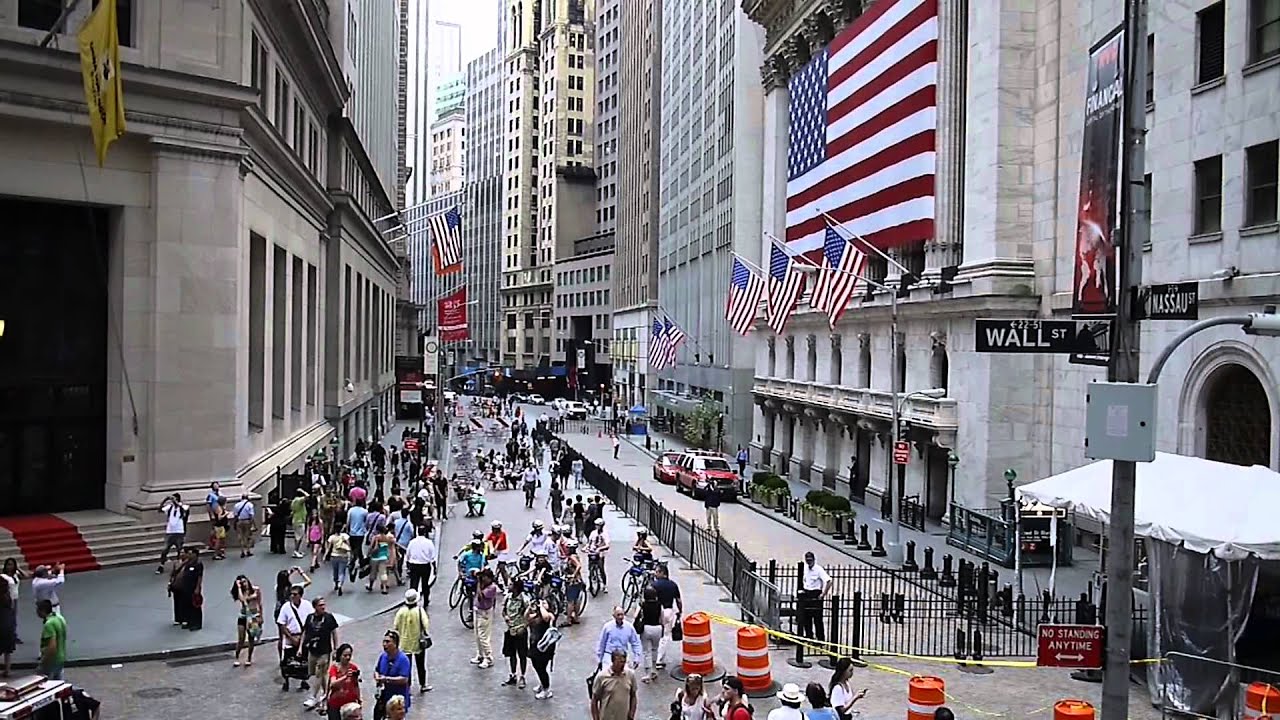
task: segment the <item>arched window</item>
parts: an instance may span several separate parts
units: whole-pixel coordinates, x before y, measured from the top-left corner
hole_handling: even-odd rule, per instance
[[[1271,414],[1266,391],[1255,374],[1243,365],[1227,364],[1215,371],[1205,386],[1203,403],[1204,411],[1205,455],[1207,459],[1241,465],[1254,465],[1269,466],[1271,459]]]

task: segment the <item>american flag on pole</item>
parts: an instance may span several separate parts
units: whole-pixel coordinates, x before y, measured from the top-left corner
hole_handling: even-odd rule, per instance
[[[432,250],[434,267],[436,275],[446,275],[462,270],[462,252],[460,231],[461,227],[461,217],[457,207],[427,218],[432,240]]]
[[[771,249],[769,269],[767,308],[766,318],[769,326],[777,335],[782,332],[787,320],[794,311],[798,303],[805,284],[805,277],[796,266],[797,261],[775,240],[771,240]]]
[[[863,274],[867,256],[851,242],[843,237],[833,227],[827,226],[825,233],[821,264],[810,300],[811,307],[827,314],[830,326],[834,327],[855,292],[859,275]]]
[[[649,349],[649,368],[658,371],[674,366],[678,348],[686,338],[685,333],[668,318],[659,319],[655,318],[653,325]]]
[[[790,248],[817,261],[825,245],[827,223],[821,212],[826,212],[880,249],[919,242],[933,237],[938,33],[938,0],[878,0],[789,80],[790,119],[786,213],[786,240]]]
[[[765,281],[735,255],[732,260],[731,269],[731,276],[726,303],[725,316],[734,331],[745,336],[750,330],[765,290]]]

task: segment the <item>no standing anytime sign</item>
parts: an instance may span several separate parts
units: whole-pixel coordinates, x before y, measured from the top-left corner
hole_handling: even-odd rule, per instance
[[[1037,666],[1045,667],[1084,668],[1094,669],[1102,667],[1105,630],[1101,625],[1051,624],[1040,624],[1038,630]]]

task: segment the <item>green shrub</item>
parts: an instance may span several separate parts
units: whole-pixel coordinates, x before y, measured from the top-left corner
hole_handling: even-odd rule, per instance
[[[790,487],[785,479],[773,473],[767,472],[758,472],[753,474],[751,480],[752,484],[764,488],[780,491],[786,495],[790,495]]]
[[[806,495],[805,501],[815,507],[834,513],[847,513],[851,511],[851,505],[848,499],[842,496],[837,495],[826,490],[818,489],[809,491]]]

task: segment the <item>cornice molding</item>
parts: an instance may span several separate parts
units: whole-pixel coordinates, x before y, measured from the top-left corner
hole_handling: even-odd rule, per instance
[[[302,208],[306,210],[320,227],[324,227],[326,217],[333,209],[333,202],[319,182],[306,168],[275,129],[256,107],[242,114],[245,128],[245,142],[249,150],[248,156],[242,164],[242,172],[266,177],[277,190],[291,198]]]
[[[302,83],[316,77],[320,82],[310,81],[311,86],[320,92],[324,103],[322,115],[339,110],[346,104],[349,94],[340,63],[333,48],[325,18],[320,16],[312,0],[248,0],[253,12],[263,30],[268,34],[279,51],[287,48],[291,66],[296,67],[295,80]],[[319,72],[305,72],[309,69]]]
[[[149,142],[157,153],[167,153],[202,159],[233,162],[239,166],[249,153],[248,148],[242,145],[232,146],[213,144],[182,138],[166,136],[153,136]]]

